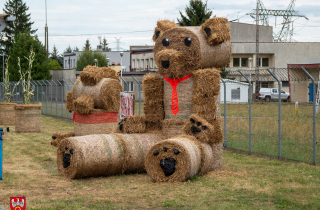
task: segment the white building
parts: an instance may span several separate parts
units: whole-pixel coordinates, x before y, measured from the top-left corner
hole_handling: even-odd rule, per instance
[[[249,85],[248,83],[240,82],[228,79],[223,79],[223,80],[226,84],[226,103],[248,103],[249,97]],[[224,103],[224,84],[222,81],[220,84],[220,97],[221,103]]]

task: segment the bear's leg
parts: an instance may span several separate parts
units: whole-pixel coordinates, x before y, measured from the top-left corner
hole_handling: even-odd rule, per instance
[[[84,94],[75,100],[74,101],[73,105],[74,109],[74,111],[79,113],[82,114],[89,114],[94,108],[94,101],[93,97],[89,95]]]

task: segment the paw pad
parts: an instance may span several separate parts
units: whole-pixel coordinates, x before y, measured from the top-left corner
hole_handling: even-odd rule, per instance
[[[68,168],[69,167],[71,162],[71,158],[73,154],[74,150],[73,152],[73,148],[69,148],[71,149],[68,151],[68,147],[65,147],[65,151],[63,153],[63,166],[64,168]],[[61,146],[60,148],[60,152],[62,150]]]

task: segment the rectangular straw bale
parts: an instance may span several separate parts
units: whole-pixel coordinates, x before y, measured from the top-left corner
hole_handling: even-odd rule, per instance
[[[73,111],[74,110],[73,103],[74,102],[73,99],[73,92],[71,91],[69,91],[66,96],[66,101],[67,101],[66,105],[66,109],[70,111]]]
[[[214,170],[217,169],[221,169],[223,166],[223,144],[221,143],[216,143],[218,144],[213,144],[212,146],[214,162],[213,161],[212,168],[210,169]]]
[[[162,121],[162,131],[166,138],[171,138],[178,135],[182,134],[186,134],[185,133],[183,129],[184,125],[187,120],[181,119],[166,119]]]
[[[3,102],[4,103],[0,103],[0,125],[15,125],[15,111],[14,107],[15,103],[11,103]]]
[[[87,94],[83,94],[75,100],[73,104],[74,108],[75,111],[80,113],[83,114],[87,114],[91,112],[94,108],[94,101],[93,97]]]
[[[219,70],[215,68],[211,68],[209,69],[204,69],[198,70],[193,73],[194,86],[193,87],[193,93],[199,95],[199,97],[208,98],[210,98],[220,93],[220,70]]]

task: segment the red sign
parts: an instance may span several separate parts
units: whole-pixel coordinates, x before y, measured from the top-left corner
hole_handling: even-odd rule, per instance
[[[26,197],[10,197],[10,206],[11,210],[25,210],[26,202]]]

